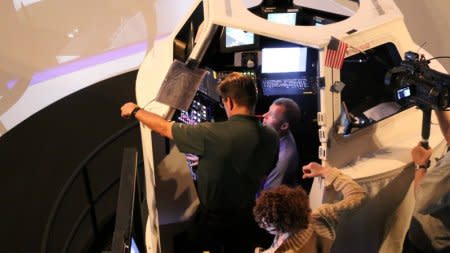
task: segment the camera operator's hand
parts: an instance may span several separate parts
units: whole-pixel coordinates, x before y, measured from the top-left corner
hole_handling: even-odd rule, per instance
[[[319,176],[324,178],[328,175],[329,169],[325,167],[324,167],[319,164],[315,162],[312,162],[304,166],[303,167],[303,179],[307,178],[311,178]]]
[[[412,159],[416,165],[423,165],[427,164],[432,154],[432,148],[426,149],[419,143],[418,145],[411,150],[411,153]]]

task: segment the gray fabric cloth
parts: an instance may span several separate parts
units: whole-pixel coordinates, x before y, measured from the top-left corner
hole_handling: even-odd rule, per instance
[[[412,244],[424,252],[450,252],[450,152],[446,152],[448,153],[433,167],[429,169],[422,181],[416,190],[416,204],[412,222],[408,234]]]
[[[208,122],[195,125],[189,125],[178,123],[173,125],[172,130],[175,143],[181,152],[194,154],[199,156],[198,175],[197,183],[200,202],[207,210],[224,213],[234,213],[244,210],[251,212],[254,203],[256,191],[260,188],[263,179],[276,164],[278,152],[278,137],[274,130],[267,127],[262,126],[256,118],[251,116],[234,115],[228,121],[213,123]]]
[[[274,169],[270,173],[267,178],[264,184],[264,189],[272,188],[278,186],[282,184],[287,185],[292,187],[300,185],[300,181],[299,158],[297,148],[295,140],[290,130],[289,133],[281,138],[279,148],[278,161]]]

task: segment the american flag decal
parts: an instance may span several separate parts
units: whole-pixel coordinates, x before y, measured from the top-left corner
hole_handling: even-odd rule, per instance
[[[345,55],[348,45],[344,42],[341,41],[334,37],[331,37],[327,47],[325,61],[325,66],[338,69],[341,69],[344,59]]]

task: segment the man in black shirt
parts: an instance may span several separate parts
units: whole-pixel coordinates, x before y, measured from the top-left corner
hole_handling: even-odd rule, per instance
[[[265,177],[276,164],[278,153],[278,136],[272,129],[262,126],[254,115],[257,94],[255,85],[252,78],[239,73],[232,73],[222,80],[218,86],[217,91],[220,95],[229,120],[224,122],[211,123],[207,122],[196,125],[189,125],[170,122],[153,113],[140,109],[135,103],[125,103],[121,109],[123,117],[128,117],[132,115],[151,129],[168,138],[173,140],[181,152],[194,154],[199,156],[198,173],[197,183],[200,203],[200,207],[192,225],[175,245],[177,252],[196,252],[206,250],[213,252],[251,252],[257,244],[256,237],[258,229],[252,218],[252,209],[255,202],[255,195]]]

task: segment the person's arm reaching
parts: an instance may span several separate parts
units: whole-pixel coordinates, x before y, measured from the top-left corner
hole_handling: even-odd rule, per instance
[[[412,159],[416,165],[417,167],[416,172],[415,170],[414,187],[416,191],[418,187],[422,181],[426,174],[429,161],[430,158],[432,153],[432,149],[426,149],[419,143],[417,146],[412,149],[411,153]]]
[[[149,128],[154,131],[170,139],[173,139],[172,128],[173,122],[170,122],[158,115],[144,110],[145,109],[139,108],[135,103],[129,102],[121,106],[121,116],[124,118],[129,118],[133,114],[136,119],[141,122]]]
[[[448,157],[444,157],[435,167],[429,169],[418,167],[415,172],[414,184],[416,201],[415,208],[419,213],[428,214],[435,212],[441,208],[450,204],[450,198],[446,197],[448,192],[450,192],[450,179],[449,174]],[[432,153],[432,149],[424,149],[420,144],[412,149],[411,154],[413,160],[416,165],[420,165],[428,163],[429,160]],[[444,131],[445,126],[441,128]]]
[[[366,193],[363,188],[348,176],[343,174],[336,168],[331,168],[323,167],[317,163],[313,162],[303,167],[303,171],[304,173],[303,178],[321,177],[324,178],[325,184],[327,186],[333,186],[335,190],[343,194],[343,199],[333,204],[324,204],[311,214],[317,218],[325,218],[330,234],[331,237],[334,237],[334,230],[343,214],[353,211],[362,205],[363,201],[366,197]]]

